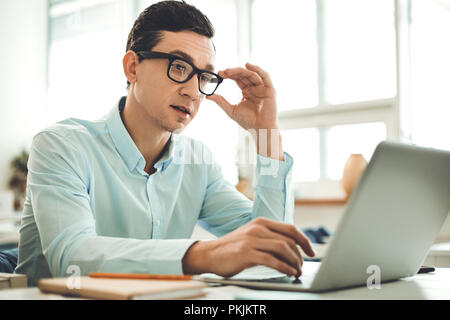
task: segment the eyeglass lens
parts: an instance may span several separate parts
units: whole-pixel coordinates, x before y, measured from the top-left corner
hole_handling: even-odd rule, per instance
[[[185,61],[174,59],[170,65],[169,70],[169,76],[174,80],[180,82],[184,81],[190,76],[193,71],[193,67]],[[218,85],[219,79],[215,75],[208,73],[204,72],[199,75],[199,81],[200,91],[205,94],[212,94],[215,90]]]

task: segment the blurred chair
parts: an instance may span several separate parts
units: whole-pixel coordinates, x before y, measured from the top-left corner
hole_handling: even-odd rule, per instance
[[[301,230],[309,239],[312,243],[320,244],[324,244],[328,242],[328,241],[331,236],[331,234],[328,229],[322,226],[318,226],[320,227],[312,228],[305,228]]]

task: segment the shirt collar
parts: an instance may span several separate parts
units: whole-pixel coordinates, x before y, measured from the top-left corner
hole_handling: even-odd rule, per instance
[[[175,147],[177,139],[177,135],[173,133],[172,133],[169,141],[165,148],[165,150],[160,160],[156,163],[155,163],[154,167],[158,170],[164,171],[169,166],[173,159]]]
[[[106,123],[115,147],[125,162],[129,170],[131,171],[139,165],[144,169],[145,165],[145,160],[129,134],[122,121],[120,114],[125,106],[126,98],[124,95],[106,117]],[[174,150],[175,148],[176,134],[172,134],[168,145],[162,157],[155,165],[155,169],[164,171],[169,166],[173,159]]]

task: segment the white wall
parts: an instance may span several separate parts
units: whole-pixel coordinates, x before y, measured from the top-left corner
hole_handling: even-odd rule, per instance
[[[7,182],[10,175],[9,162],[21,149],[30,145],[32,136],[43,126],[45,120],[46,78],[47,22],[47,0],[0,0],[0,190],[7,188]]]

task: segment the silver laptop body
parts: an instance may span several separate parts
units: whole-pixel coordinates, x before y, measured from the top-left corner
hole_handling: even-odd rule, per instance
[[[379,271],[380,282],[391,281],[416,274],[426,257],[427,253],[434,242],[450,210],[450,152],[390,142],[381,142],[377,147],[368,165],[348,202],[346,209],[332,238],[326,253],[321,263],[305,262],[300,283],[292,283],[292,279],[286,276],[283,280],[274,278],[262,280],[246,279],[241,276],[231,278],[203,277],[204,281],[238,285],[254,288],[296,291],[309,291],[318,292],[348,287],[366,285],[368,279],[375,270]]]

